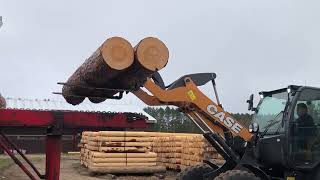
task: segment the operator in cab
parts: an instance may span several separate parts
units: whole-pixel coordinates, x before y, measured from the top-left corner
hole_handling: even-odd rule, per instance
[[[298,117],[297,122],[299,127],[301,128],[306,127],[306,128],[309,127],[313,127],[314,125],[314,121],[311,115],[308,114],[308,109],[307,105],[303,103],[299,103],[298,105],[297,103],[297,113]]]
[[[297,113],[298,117],[296,121],[297,122],[298,130],[298,134],[300,138],[300,148],[306,150],[308,149],[308,145],[312,139],[314,130],[313,129],[315,124],[312,116],[308,114],[308,108],[306,104],[304,103],[301,103],[297,104]]]

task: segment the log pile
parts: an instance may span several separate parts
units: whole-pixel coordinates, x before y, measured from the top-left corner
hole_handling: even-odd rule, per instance
[[[73,105],[80,104],[87,96],[92,103],[99,103],[105,101],[109,96],[109,98],[118,93],[120,91],[114,89],[120,89],[135,90],[143,85],[147,78],[152,76],[153,73],[165,67],[168,62],[169,52],[164,43],[158,39],[153,37],[148,37],[142,40],[133,48],[128,41],[120,37],[113,37],[108,39],[83,63],[69,78],[63,87],[62,92],[63,96],[67,102]],[[105,90],[107,89],[111,89],[113,90]]]
[[[205,159],[214,159],[218,160],[222,158],[209,143],[205,139],[201,134],[166,133],[152,132],[137,132],[115,131],[102,131],[98,132],[83,132],[80,147],[81,145],[81,163],[87,167],[92,171],[100,172],[117,173],[116,169],[119,169],[118,173],[131,173],[130,167],[141,168],[146,170],[146,172],[150,172],[152,168],[156,171],[164,167],[168,169],[179,170],[183,169],[188,166],[191,166],[202,163]],[[125,171],[122,167],[126,167]]]
[[[193,134],[171,133],[164,133],[165,136],[154,139],[153,151],[158,153],[158,160],[160,164],[165,166],[169,169],[173,169],[178,170],[185,168],[187,166],[191,166],[199,164],[203,162],[203,160],[210,159],[221,159],[221,157],[209,143],[205,139],[201,134]]]
[[[112,131],[101,131],[99,132],[83,132],[81,141],[80,145],[81,149],[80,158],[80,162],[85,166],[92,172],[107,173],[151,173],[162,172],[166,169],[162,166],[157,165],[157,154],[151,151],[152,142],[153,138],[149,135],[153,135],[145,132],[130,132],[118,131],[120,132]]]
[[[6,101],[4,97],[0,94],[0,108],[6,108]]]
[[[193,166],[199,164],[203,162],[203,160],[216,159],[222,159],[222,158],[216,151],[206,140],[202,135],[196,135],[192,136],[185,136],[182,141],[181,163],[182,167],[182,168],[188,166]]]
[[[155,138],[153,147],[153,151],[158,153],[158,159],[159,163],[169,169],[180,169],[181,165],[182,142],[182,140],[183,136],[179,136],[169,135],[167,136]]]

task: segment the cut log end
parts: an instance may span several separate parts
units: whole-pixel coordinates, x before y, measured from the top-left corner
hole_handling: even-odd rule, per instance
[[[165,44],[160,40],[156,38],[152,37],[147,37],[139,42],[139,43],[136,47],[136,55],[135,53],[136,58],[142,66],[149,70],[154,71],[160,70],[161,69],[165,67],[168,62],[169,56],[169,51]]]
[[[70,104],[75,105],[77,105],[83,102],[85,98],[86,97],[80,97],[75,95],[73,96],[74,93],[73,92],[71,87],[69,86],[63,86],[62,91],[63,96],[66,101]]]
[[[100,48],[104,60],[112,69],[119,70],[123,70],[131,66],[134,60],[134,51],[132,45],[126,40],[120,37],[113,37],[108,39],[107,39]]]

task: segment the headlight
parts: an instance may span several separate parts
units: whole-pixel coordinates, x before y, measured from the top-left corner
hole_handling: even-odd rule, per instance
[[[249,127],[248,131],[251,133],[253,132],[253,124],[250,124]]]
[[[290,93],[291,93],[291,88],[287,88],[287,92]]]
[[[249,127],[248,131],[251,133],[255,133],[259,131],[259,125],[257,123],[253,123],[249,125]]]

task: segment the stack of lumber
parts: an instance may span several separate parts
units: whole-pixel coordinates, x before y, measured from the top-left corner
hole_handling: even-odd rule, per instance
[[[221,159],[221,157],[216,151],[206,140],[202,135],[195,135],[193,136],[185,136],[182,141],[182,148],[181,161],[182,167],[187,166],[193,166],[199,164],[203,162],[203,160],[214,159]]]
[[[168,168],[169,169],[180,169],[181,163],[182,143],[183,136],[176,136],[172,134],[167,134],[168,136],[159,137],[154,139],[153,151],[158,153],[158,160],[160,164]]]
[[[202,163],[205,159],[221,159],[221,157],[209,143],[205,139],[201,134],[166,133],[152,132],[137,132],[115,131],[101,131],[99,132],[83,132],[80,145],[81,149],[81,163],[87,167],[92,171],[98,172],[117,173],[126,173],[135,172],[136,169],[141,168],[140,172],[145,171],[145,173],[153,171],[157,172],[161,170],[165,167],[168,169],[181,170],[188,166],[191,166]]]
[[[153,138],[151,137],[152,133],[140,132],[109,131],[101,131],[99,132],[83,132],[81,141],[80,145],[81,149],[80,158],[81,164],[87,167],[90,171],[94,172],[105,173],[152,173],[161,172],[165,171],[165,167],[157,165],[157,154],[151,151],[152,142]]]
[[[168,62],[169,54],[168,49],[163,42],[156,38],[152,37],[147,37],[142,40],[133,48],[129,42],[123,38],[119,37],[113,37],[108,39],[71,75],[62,89],[62,94],[67,102],[73,105],[80,104],[87,96],[92,103],[100,103],[120,92],[114,89],[124,89],[133,90],[141,87],[148,77],[150,77],[157,71],[165,67]]]
[[[6,108],[6,101],[4,97],[0,94],[0,108]]]
[[[153,151],[158,153],[158,160],[160,164],[165,166],[169,169],[173,169],[177,170],[185,168],[187,166],[191,166],[199,164],[203,162],[203,160],[210,159],[220,159],[221,157],[209,143],[205,139],[202,134],[193,134],[171,133],[163,133],[161,137],[155,138],[153,147]]]

